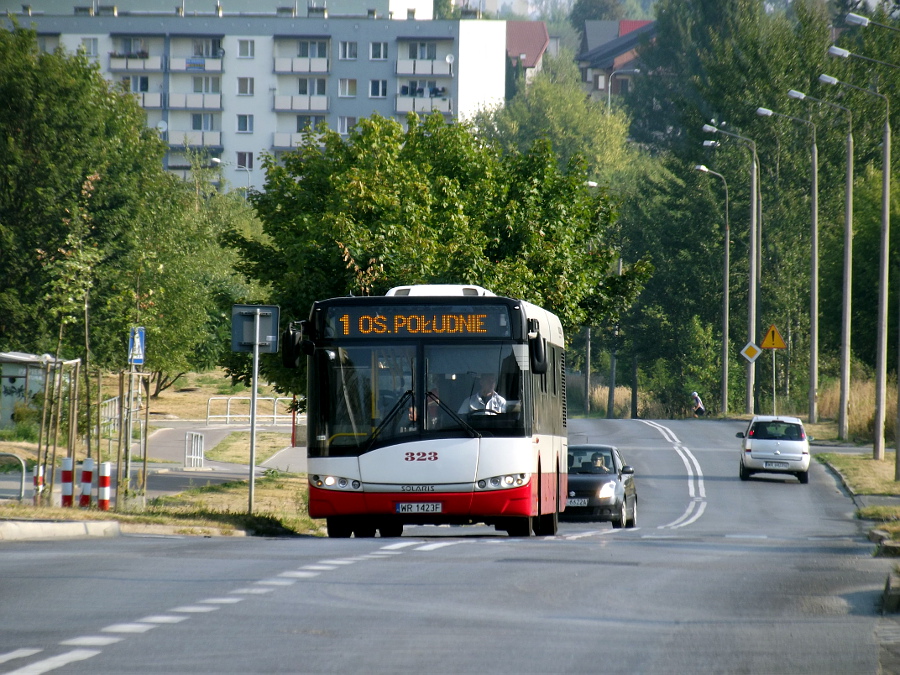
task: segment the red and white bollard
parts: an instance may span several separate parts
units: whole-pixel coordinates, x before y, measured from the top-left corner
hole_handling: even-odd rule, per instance
[[[108,511],[110,503],[110,486],[111,462],[102,462],[99,467],[98,486],[98,496],[97,505],[100,511]]]
[[[79,507],[86,508],[91,506],[92,498],[92,489],[94,465],[94,460],[90,458],[86,458],[82,466],[81,477],[81,489],[79,503]]]
[[[73,483],[74,479],[73,462],[73,458],[64,458],[62,462],[61,481],[61,507],[73,507]]]
[[[44,466],[36,464],[33,468],[33,494],[35,505],[37,505],[44,490]]]

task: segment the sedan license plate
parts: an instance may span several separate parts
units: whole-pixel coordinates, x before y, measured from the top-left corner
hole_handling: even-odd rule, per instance
[[[566,507],[584,507],[588,506],[588,498],[569,498],[566,502]]]
[[[785,462],[773,461],[765,461],[764,464],[764,468],[785,469],[789,468],[789,463]]]
[[[401,514],[432,513],[442,513],[442,503],[396,503],[396,513]]]

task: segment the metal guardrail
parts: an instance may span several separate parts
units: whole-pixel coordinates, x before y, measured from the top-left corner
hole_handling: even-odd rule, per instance
[[[204,435],[200,433],[188,431],[185,436],[185,457],[184,464],[185,468],[203,468],[205,459],[204,452]]]
[[[25,493],[26,465],[24,460],[19,456],[15,454],[11,453],[0,452],[0,456],[12,457],[20,461],[21,467],[21,481],[20,488],[19,501],[23,501]]]
[[[223,396],[208,398],[206,423],[224,420],[225,424],[250,422],[250,405],[251,397],[230,397]],[[293,399],[289,397],[257,397],[257,422],[265,424],[290,426],[293,421],[293,415],[288,408]],[[213,414],[212,410],[214,401],[226,401],[226,414]],[[239,401],[241,406],[247,406],[239,412],[232,412],[232,405],[232,404]],[[267,410],[259,410],[262,403]]]

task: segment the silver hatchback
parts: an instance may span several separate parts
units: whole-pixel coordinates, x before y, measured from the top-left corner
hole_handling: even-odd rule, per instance
[[[801,420],[795,417],[784,417],[759,415],[753,417],[748,426],[746,432],[739,432],[735,435],[742,439],[739,475],[741,480],[747,480],[753,473],[786,473],[795,475],[801,483],[808,483],[809,477],[808,473],[810,460],[809,441]]]

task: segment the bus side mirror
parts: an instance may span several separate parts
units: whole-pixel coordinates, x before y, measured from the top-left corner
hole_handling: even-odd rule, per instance
[[[298,367],[298,359],[301,353],[301,340],[302,334],[298,331],[296,331],[289,327],[282,333],[282,364],[285,368],[289,368],[293,369]]]
[[[536,374],[541,375],[546,373],[548,368],[546,352],[546,341],[539,335],[529,340],[532,371]]]

